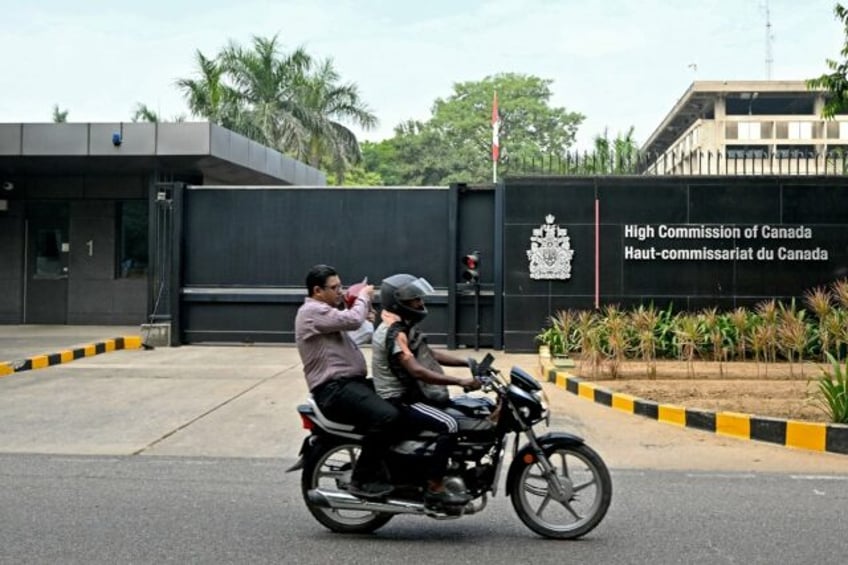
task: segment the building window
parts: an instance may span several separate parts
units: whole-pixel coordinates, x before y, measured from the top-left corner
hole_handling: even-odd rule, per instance
[[[787,159],[791,158],[800,159],[814,158],[816,155],[814,146],[802,145],[787,145],[785,146],[778,146],[775,150],[775,157],[779,159]]]
[[[119,201],[117,213],[118,223],[117,236],[117,278],[133,278],[146,277],[148,270],[148,209],[147,202],[142,200]]]
[[[812,123],[808,122],[788,122],[788,139],[812,139]]]
[[[726,159],[759,159],[766,158],[768,154],[766,146],[736,145],[726,145]]]
[[[761,126],[760,122],[739,122],[738,127],[738,139],[743,140],[757,140],[761,139]]]

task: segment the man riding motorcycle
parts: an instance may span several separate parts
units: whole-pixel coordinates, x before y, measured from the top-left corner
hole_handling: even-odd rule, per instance
[[[455,446],[455,437],[458,427],[456,419],[441,409],[451,404],[446,385],[456,385],[469,389],[479,387],[473,376],[458,377],[446,374],[441,366],[468,367],[469,362],[440,350],[433,350],[427,344],[425,335],[417,326],[428,314],[423,298],[434,291],[426,280],[409,274],[395,274],[383,280],[380,290],[382,308],[381,323],[372,337],[372,372],[377,393],[398,408],[413,433],[424,429],[438,433],[433,456],[428,461],[426,500],[431,503],[451,506],[466,504],[469,500],[468,494],[446,491],[443,482],[450,454]]]

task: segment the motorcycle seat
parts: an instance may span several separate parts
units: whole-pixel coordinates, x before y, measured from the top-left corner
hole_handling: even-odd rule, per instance
[[[315,417],[324,428],[328,430],[350,434],[355,432],[355,426],[350,424],[345,424],[331,420],[323,414],[311,394],[307,397],[307,402],[314,412]]]

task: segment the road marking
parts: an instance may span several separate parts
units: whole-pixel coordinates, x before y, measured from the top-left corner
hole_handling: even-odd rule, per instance
[[[828,475],[791,475],[790,478],[797,480],[825,480],[844,481],[848,481],[848,476]]]
[[[687,473],[686,476],[690,478],[708,478],[712,479],[716,478],[725,479],[755,479],[760,477],[755,474],[733,473]]]

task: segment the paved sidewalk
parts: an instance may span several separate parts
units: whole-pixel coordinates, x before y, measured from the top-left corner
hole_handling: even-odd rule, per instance
[[[291,345],[199,345],[115,351],[35,371],[25,371],[0,378],[0,453],[35,453],[81,455],[153,455],[209,457],[295,457],[305,434],[295,408],[307,395],[297,350]],[[622,412],[579,397],[545,381],[552,411],[551,430],[574,432],[598,450],[612,468],[639,468],[848,474],[845,455],[800,450],[726,437],[668,424]],[[0,360],[45,353],[123,335],[138,335],[137,328],[102,326],[80,327],[0,326]],[[520,366],[535,376],[541,376],[537,354],[507,354],[493,350],[499,369]],[[455,354],[480,358],[488,351],[460,350]]]
[[[24,325],[0,325],[0,362],[9,362],[37,355],[50,354],[78,346],[97,342],[110,338],[129,335],[140,336],[140,326],[92,326]]]

